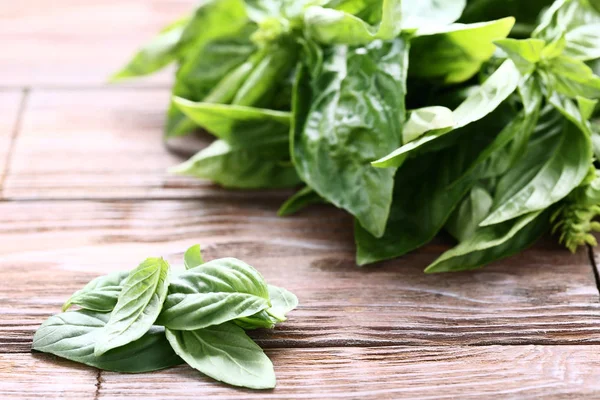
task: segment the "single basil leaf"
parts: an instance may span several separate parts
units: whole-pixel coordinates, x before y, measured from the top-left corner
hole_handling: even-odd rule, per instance
[[[408,119],[403,128],[403,144],[416,140],[424,134],[436,130],[452,128],[454,125],[454,116],[452,110],[445,107],[437,106],[431,106],[418,109],[408,112]]]
[[[176,97],[174,101],[178,108],[183,112],[195,123],[219,138],[224,140],[233,145],[237,144],[242,145],[259,141],[278,139],[288,143],[291,115],[290,113],[242,106],[205,103],[196,103]]]
[[[431,241],[443,227],[455,208],[473,184],[473,175],[463,179],[473,162],[493,137],[484,135],[467,135],[454,146],[444,150],[425,154],[408,160],[398,171],[395,182],[393,203],[384,236],[378,239],[355,223],[355,239],[357,247],[357,265],[363,265],[401,256]]]
[[[592,118],[599,100],[592,100],[579,96],[576,98],[582,120],[586,121]]]
[[[553,126],[544,127],[547,131],[545,135],[532,141],[526,153],[522,158],[500,181],[495,195],[493,209],[489,216],[482,222],[482,226],[498,224],[532,212],[545,209],[567,196],[573,189],[579,185],[586,176],[592,157],[592,146],[590,137],[569,121],[559,119],[559,123]]]
[[[268,285],[269,294],[272,305],[269,309],[265,310],[272,316],[282,322],[286,320],[286,314],[295,309],[298,305],[298,298],[291,292],[283,288],[272,285]]]
[[[111,350],[100,356],[94,356],[94,347],[104,334],[104,328],[109,318],[109,314],[80,310],[55,315],[47,319],[36,332],[33,339],[33,350],[49,353],[66,359],[109,371],[134,373],[154,371],[181,364],[182,360],[174,353],[165,337],[163,327],[152,327],[139,339],[124,346]]]
[[[392,198],[395,169],[381,170],[373,168],[369,163],[400,145],[402,124],[404,116],[404,99],[408,45],[402,38],[387,42],[376,41],[365,47],[351,48],[342,45],[325,49],[322,67],[310,78],[305,69],[301,69],[296,86],[294,101],[294,122],[292,135],[293,160],[299,175],[319,195],[336,206],[346,210],[356,217],[362,226],[376,236],[382,236],[388,216]]]
[[[243,329],[231,323],[227,323],[198,330],[188,331],[179,331],[167,329],[166,334],[170,344],[176,353],[191,367],[216,380],[232,385],[256,389],[269,389],[275,387],[276,379],[272,363],[259,346],[247,336]]]
[[[445,128],[434,130],[413,141],[406,144],[392,152],[386,156],[372,163],[374,167],[382,168],[399,167],[405,160],[407,155],[424,145],[440,138],[453,130],[457,130],[481,119],[492,112],[516,90],[519,84],[520,78],[519,72],[512,61],[506,60],[477,90],[472,92],[460,106],[453,112],[454,124],[452,128]]]
[[[541,60],[543,51],[546,46],[546,42],[539,39],[525,39],[521,40],[511,39],[503,39],[495,42],[496,45],[501,48],[514,63],[524,77],[525,76],[532,73],[535,69],[537,63]]]
[[[185,17],[168,26],[160,32],[160,34],[154,38],[141,49],[138,52],[124,68],[111,77],[111,81],[114,82],[124,79],[151,74],[163,68],[177,59],[181,50],[181,40],[190,20],[190,17]]]
[[[325,203],[325,200],[318,195],[312,188],[306,186],[291,197],[282,205],[278,211],[278,216],[288,216],[293,214],[308,206],[315,204]]]
[[[470,270],[475,269],[500,259],[519,253],[533,244],[549,227],[549,213],[535,212],[501,224],[483,227],[479,228],[474,234],[454,248],[444,253],[424,271],[428,273],[437,273]]]
[[[403,30],[413,30],[425,27],[451,24],[459,19],[466,5],[467,0],[432,0],[410,1],[405,1],[402,1],[401,13],[402,17],[401,22]]]
[[[119,295],[118,300],[102,335],[98,340],[95,347],[95,355],[100,356],[108,351],[132,342],[140,338],[152,327],[160,312],[167,293],[168,283],[169,264],[161,258],[149,258],[132,270],[127,278],[123,283],[123,289]]]
[[[71,306],[75,305],[88,310],[100,312],[111,312],[117,303],[118,296],[121,291],[123,282],[129,274],[129,271],[119,271],[103,276],[97,278],[88,283],[84,288],[74,293],[65,303],[62,308],[63,312],[67,311]]]
[[[239,260],[231,258],[212,260],[182,274],[173,280],[169,288],[169,294],[157,323],[171,329],[186,330],[194,330],[216,325],[239,318],[249,316],[266,309],[271,306],[268,289],[260,273],[247,264]]]
[[[402,14],[402,5],[400,0],[383,0],[381,16],[381,20],[378,26],[372,26],[367,22],[360,18],[346,12],[330,8],[326,8],[315,6],[307,8],[304,15],[304,26],[308,36],[317,41],[324,44],[336,44],[363,45],[378,39],[389,40],[398,36],[402,29],[400,22]]]
[[[592,99],[596,98],[600,98],[600,77],[596,76],[590,67],[589,67],[582,61],[563,56],[560,56],[553,59],[547,65],[540,73],[545,81],[545,86],[551,90],[555,91],[571,98],[584,97]]]
[[[232,145],[222,140],[216,141],[186,162],[170,169],[172,173],[197,177],[210,180],[228,188],[250,189],[269,188],[282,188],[293,187],[301,183],[295,168],[289,161],[288,139],[284,138],[280,140],[267,142],[257,142],[245,145]]]
[[[464,241],[473,235],[478,228],[480,223],[486,218],[492,206],[493,199],[490,193],[482,186],[475,185],[450,217],[445,227],[450,234],[460,242]]]
[[[414,38],[411,43],[409,77],[431,80],[437,80],[444,84],[452,84],[464,82],[472,77],[480,70],[483,63],[490,59],[495,51],[494,41],[506,38],[514,23],[514,18],[507,18],[490,22],[467,25],[456,24],[445,28],[443,32],[419,30],[421,36]]]
[[[263,328],[271,329],[278,323],[286,320],[286,314],[294,309],[298,306],[298,298],[292,293],[283,288],[271,285],[268,285],[268,288],[272,306],[267,309],[248,317],[239,318],[234,321],[237,325],[247,330]]]
[[[194,245],[187,250],[184,255],[184,263],[186,270],[192,269],[204,264],[204,262],[201,251],[200,245]]]

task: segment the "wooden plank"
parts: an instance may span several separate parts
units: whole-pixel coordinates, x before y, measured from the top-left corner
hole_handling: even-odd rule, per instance
[[[167,173],[167,168],[185,160],[168,152],[163,143],[162,132],[165,111],[169,100],[169,90],[154,90],[113,89],[109,90],[33,91],[28,100],[14,154],[10,174],[6,180],[4,198],[34,199],[51,198],[156,198],[187,197],[203,195],[201,189],[211,185],[207,181],[172,176]],[[200,142],[195,144],[200,148],[204,145]]]
[[[0,354],[0,399],[18,399],[22,400],[29,399],[35,400],[42,399],[72,399],[76,400],[95,399],[98,370],[57,358],[51,355],[39,354]]]
[[[151,374],[129,375],[103,372],[98,398],[106,400],[136,397],[148,399],[184,399],[202,396],[212,399],[304,399],[320,398],[387,399],[410,398],[426,399],[457,398],[532,398],[559,399],[596,397],[600,389],[599,373],[600,367],[600,346],[484,346],[480,347],[415,347],[300,349],[283,349],[267,351],[274,363],[279,383],[274,391],[254,391],[235,389],[219,384],[184,366]]]
[[[593,273],[585,250],[573,255],[550,242],[541,244],[517,257],[497,263],[478,272],[443,275],[424,275],[422,269],[447,246],[443,243],[431,246],[405,257],[370,268],[356,268],[353,258],[352,222],[345,214],[326,207],[315,208],[295,218],[279,218],[274,215],[279,200],[267,194],[248,198],[230,196],[224,191],[216,191],[214,196],[192,201],[100,202],[0,202],[0,276],[11,285],[0,285],[0,352],[28,352],[33,332],[46,317],[59,311],[61,303],[72,293],[94,277],[109,271],[132,268],[148,256],[164,255],[180,263],[183,250],[193,243],[202,243],[207,259],[230,256],[245,260],[258,268],[270,282],[290,289],[299,296],[302,305],[280,329],[256,334],[262,344],[270,347],[345,346],[460,344],[539,344],[600,343],[600,307]]]
[[[0,193],[2,189],[2,184],[7,164],[8,153],[13,139],[15,126],[16,122],[18,118],[19,106],[23,95],[21,91],[0,91]]]
[[[0,13],[0,86],[18,87],[27,86],[65,86],[104,85],[111,74],[124,65],[140,45],[153,37],[162,27],[193,10],[194,0],[104,0],[100,1],[78,0],[53,0],[50,7],[47,0],[21,0],[17,1],[4,1]],[[152,84],[166,84],[172,81],[172,72],[168,71],[144,82]]]

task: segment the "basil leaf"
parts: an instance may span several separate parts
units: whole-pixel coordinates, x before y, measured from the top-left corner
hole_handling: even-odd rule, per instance
[[[160,34],[153,39],[140,50],[123,69],[116,73],[111,77],[111,81],[114,82],[124,79],[152,74],[176,60],[181,49],[181,41],[184,33],[190,21],[190,17],[185,17],[168,26],[160,32]]]
[[[260,312],[255,314],[248,317],[244,317],[233,320],[235,324],[245,330],[266,329],[270,329],[274,328],[277,323],[282,322],[277,319],[269,314],[264,310]]]
[[[404,144],[415,140],[422,136],[423,134],[431,131],[444,129],[453,128],[454,124],[454,116],[452,111],[446,107],[436,106],[431,106],[418,109],[408,112],[408,119],[404,126],[402,135]]]
[[[490,193],[481,186],[475,185],[450,217],[445,227],[450,234],[460,242],[464,241],[473,235],[478,228],[480,223],[486,218],[492,206],[493,199]]]
[[[294,164],[301,178],[322,197],[336,206],[345,209],[357,218],[362,226],[377,237],[383,234],[391,203],[395,170],[378,170],[371,167],[370,162],[394,149],[400,144],[402,124],[404,117],[404,98],[408,46],[402,38],[388,42],[376,41],[364,47],[352,48],[340,46],[324,49],[322,65],[309,77],[305,68],[301,68],[295,90],[293,140],[292,144]]]
[[[233,258],[224,258],[205,263],[180,275],[171,282],[168,295],[157,323],[170,329],[185,330],[194,330],[216,325],[238,318],[249,316],[266,309],[271,305],[267,286],[259,272],[244,262]]]
[[[546,127],[547,131],[544,136],[533,141],[525,155],[500,181],[495,195],[493,208],[489,216],[482,222],[482,226],[498,224],[526,214],[547,208],[566,197],[571,191],[581,183],[587,174],[592,157],[592,146],[590,137],[571,122],[566,120],[560,121],[558,125]]]
[[[553,59],[540,73],[545,81],[546,87],[571,98],[576,98],[579,96],[589,98],[600,98],[600,77],[596,76],[590,67],[589,67],[582,61],[563,56],[560,56]]]
[[[400,22],[402,14],[402,5],[400,0],[383,0],[382,4],[381,17],[380,23],[376,26],[372,26],[358,17],[343,11],[315,6],[307,8],[304,15],[304,26],[309,37],[323,44],[336,44],[363,45],[371,42],[377,39],[389,40],[398,36],[402,29]]]
[[[532,245],[549,227],[549,213],[534,212],[514,220],[505,222],[501,224],[478,228],[474,234],[454,248],[444,253],[424,271],[427,273],[434,273],[460,271],[475,269],[492,262],[520,252]]]
[[[418,29],[424,27],[444,25],[452,23],[459,19],[466,5],[467,0],[431,0],[409,1],[404,0],[402,4],[401,12],[402,16],[402,29],[407,30]]]
[[[123,289],[119,295],[117,303],[104,330],[95,347],[95,355],[100,356],[108,351],[132,342],[140,338],[149,330],[156,320],[160,312],[167,293],[169,265],[161,258],[149,258],[132,271],[123,283]]]
[[[196,245],[191,247],[185,252],[184,257],[184,263],[186,270],[192,269],[204,264],[204,262],[201,251],[200,245]]]
[[[321,197],[310,187],[306,186],[291,197],[282,205],[278,211],[278,216],[288,216],[293,214],[310,205],[322,203],[325,203],[325,200]]]
[[[272,363],[260,347],[247,336],[243,329],[231,323],[227,323],[198,330],[188,331],[179,331],[167,329],[166,334],[168,340],[174,350],[187,364],[213,379],[232,385],[256,389],[267,389],[275,387],[276,379]]]
[[[178,108],[199,126],[221,139],[233,145],[240,145],[251,144],[256,141],[279,140],[289,144],[289,134],[291,113],[242,106],[205,103],[196,103],[176,97],[174,101]]]
[[[100,312],[111,312],[117,303],[118,297],[121,291],[123,282],[129,275],[129,271],[120,271],[96,278],[90,282],[82,289],[74,293],[65,303],[62,308],[63,312],[67,311],[71,306],[75,305],[88,310]]]
[[[109,371],[134,373],[154,371],[181,364],[182,360],[174,353],[166,339],[163,327],[152,327],[139,339],[124,346],[111,350],[100,356],[94,356],[94,347],[104,334],[104,328],[109,318],[109,314],[80,310],[55,315],[47,319],[36,332],[33,339],[33,350],[49,353],[66,359]]]
[[[283,288],[272,285],[268,285],[269,294],[272,305],[269,309],[266,310],[269,314],[281,322],[285,321],[287,313],[295,309],[298,305],[298,298],[293,293]]]
[[[525,39],[521,40],[511,39],[503,39],[495,42],[496,45],[502,49],[515,64],[523,76],[530,74],[535,70],[537,64],[542,58],[543,51],[546,46],[546,42],[539,39]]]
[[[242,146],[230,144],[222,140],[216,141],[187,161],[170,169],[172,173],[197,177],[210,180],[228,188],[250,189],[269,188],[282,188],[293,187],[301,183],[295,168],[289,163],[288,138],[275,141],[258,141],[254,143]]]
[[[442,137],[451,131],[459,129],[480,120],[492,112],[515,91],[518,86],[520,79],[520,75],[513,62],[507,59],[476,91],[473,91],[453,113],[454,123],[453,128],[445,128],[433,130],[417,139],[404,145],[382,158],[372,163],[373,166],[380,168],[398,167],[403,163],[408,155],[423,146]]]
[[[495,21],[467,25],[457,24],[437,30],[427,31],[423,29],[418,32],[421,36],[414,38],[411,42],[409,77],[431,80],[436,80],[444,84],[452,84],[464,82],[472,77],[480,70],[483,63],[490,59],[494,53],[495,49],[494,41],[506,38],[514,23],[514,18],[507,18]]]
[[[409,160],[399,170],[395,180],[394,199],[384,236],[378,239],[355,223],[355,239],[357,247],[357,264],[362,265],[401,256],[429,242],[443,227],[452,212],[473,184],[472,179],[461,179],[489,139],[482,135],[470,135],[456,145],[445,150],[430,153]]]

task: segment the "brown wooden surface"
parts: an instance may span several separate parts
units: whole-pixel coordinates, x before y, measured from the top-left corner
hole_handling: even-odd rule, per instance
[[[28,0],[3,4],[0,12],[0,146],[0,398],[148,399],[217,398],[600,398],[600,300],[592,259],[585,249],[573,256],[547,239],[520,255],[477,272],[448,275],[424,275],[421,270],[450,244],[445,238],[401,259],[362,269],[353,265],[352,221],[343,213],[328,207],[316,207],[291,218],[278,218],[275,213],[290,191],[226,191],[203,181],[167,175],[166,168],[182,160],[165,150],[161,131],[168,94],[169,73],[124,87],[103,87],[104,78],[161,25],[189,10],[190,0],[56,0]],[[183,249],[200,242],[208,259],[226,256],[239,257],[258,267],[270,282],[287,287],[299,296],[302,305],[276,330],[252,334],[273,358],[279,382],[276,391],[254,393],[217,384],[184,366],[151,374],[131,375],[107,373],[29,351],[33,332],[46,317],[57,312],[68,295],[96,276],[109,271],[131,268],[148,256],[164,256],[174,263],[181,262]]]

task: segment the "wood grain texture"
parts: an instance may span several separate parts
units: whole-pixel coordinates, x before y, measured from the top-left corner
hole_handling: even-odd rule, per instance
[[[97,392],[91,388],[95,370],[64,361],[51,363],[42,355],[1,355],[0,364],[13,363],[22,371],[22,375],[11,369],[3,375],[0,371],[0,397],[5,398],[27,398],[31,393],[46,398],[56,396],[62,382],[64,394],[83,399],[95,393],[97,399],[110,400],[138,398],[168,400],[206,398],[222,400],[229,399],[330,399],[337,398],[360,399],[397,399],[402,398],[435,399],[493,398],[512,399],[545,399],[596,398],[599,392],[600,346],[515,346],[340,348],[314,349],[273,349],[266,352],[274,362],[278,383],[277,388],[271,391],[253,391],[233,388],[217,383],[186,366],[178,367],[153,373],[133,375],[101,372]],[[77,389],[78,397],[66,390]],[[68,376],[74,376],[73,382],[66,381]],[[26,372],[32,370],[39,373],[34,375]]]
[[[57,399],[90,400],[95,399],[98,370],[81,365],[49,355],[41,354],[0,354],[0,399],[36,400],[43,399]]]
[[[157,33],[161,28],[193,10],[194,0],[104,0],[100,1],[80,0],[21,0],[17,1],[3,1],[0,13],[0,86],[18,87],[27,86],[59,86],[104,85],[110,75],[123,66],[138,48]],[[172,81],[171,72],[167,71],[145,81],[141,84],[166,84]]]
[[[0,193],[1,191],[8,160],[8,154],[13,138],[15,131],[15,126],[18,119],[19,106],[23,95],[21,91],[0,91]]]
[[[583,251],[573,255],[549,243],[543,243],[517,257],[499,262],[478,272],[444,275],[424,275],[422,269],[448,245],[442,242],[397,260],[361,270],[354,265],[351,220],[344,214],[327,207],[317,207],[297,217],[285,219],[274,216],[279,199],[257,193],[252,198],[230,197],[223,191],[216,191],[212,197],[187,201],[85,202],[0,202],[0,276],[11,285],[0,285],[0,352],[28,352],[33,332],[46,317],[59,311],[62,301],[94,277],[110,271],[132,268],[148,256],[167,256],[171,261],[180,262],[183,250],[195,243],[201,243],[207,259],[229,256],[238,257],[257,267],[271,283],[286,287],[298,295],[301,305],[279,329],[255,334],[263,346],[273,347],[358,346],[457,344],[530,344],[600,343],[600,309],[597,290],[587,254]]]
[[[23,116],[10,171],[5,183],[4,197],[13,199],[74,198],[160,198],[202,196],[202,188],[211,186],[208,182],[169,175],[166,169],[184,160],[167,152],[162,140],[162,126],[170,95],[168,90],[99,89],[89,90],[33,91],[30,95]],[[196,146],[203,147],[199,141]]]

